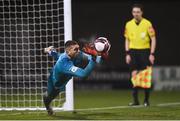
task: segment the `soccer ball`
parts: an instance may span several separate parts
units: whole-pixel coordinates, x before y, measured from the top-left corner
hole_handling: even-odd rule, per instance
[[[111,46],[107,38],[103,37],[101,37],[97,38],[94,42],[94,46],[96,50],[96,51],[101,52],[108,52],[109,51]]]

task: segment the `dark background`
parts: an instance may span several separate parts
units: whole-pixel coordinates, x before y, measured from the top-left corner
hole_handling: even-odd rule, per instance
[[[103,36],[108,38],[112,46],[110,52],[110,56],[108,60],[98,66],[87,79],[75,81],[75,88],[80,89],[94,88],[117,89],[128,88],[131,86],[130,77],[130,72],[126,63],[125,63],[124,40],[123,36],[125,23],[132,18],[131,11],[131,7],[135,2],[144,5],[144,17],[151,21],[156,31],[157,37],[157,42],[156,61],[155,66],[173,66],[180,65],[179,49],[180,42],[179,38],[180,30],[180,1],[150,1],[106,0],[72,0],[72,9],[73,39],[81,42],[86,41],[92,41],[99,36]],[[63,7],[63,3],[58,0],[45,1],[41,0],[34,3],[31,0],[22,2],[18,0],[9,2],[7,1],[0,1],[0,78],[2,86],[6,86],[7,81],[9,86],[16,86],[18,81],[22,82],[22,87],[31,85],[40,84],[42,80],[46,86],[48,70],[52,67],[53,63],[52,58],[43,53],[43,48],[53,45],[56,48],[60,47],[63,52],[64,38],[63,32],[64,30],[64,26],[63,22],[58,20],[63,20],[63,9],[59,9],[59,7]],[[171,72],[178,76],[179,74],[176,70]],[[163,77],[169,77],[167,75]]]
[[[110,53],[110,60],[106,62],[106,66],[114,68],[115,67],[127,68],[127,65],[125,63],[124,44],[124,40],[123,33],[125,24],[128,20],[132,19],[131,11],[131,7],[134,3],[138,3],[143,4],[144,8],[144,17],[151,21],[156,31],[157,38],[156,61],[155,65],[161,66],[168,65],[180,65],[180,60],[179,56],[180,48],[180,42],[179,38],[180,32],[180,1],[158,1],[160,2],[154,1],[128,1],[122,0],[124,1],[110,0],[72,0],[72,9],[73,35],[73,39],[77,40],[84,39],[89,40],[93,36],[104,36],[108,38],[111,42],[112,46]]]

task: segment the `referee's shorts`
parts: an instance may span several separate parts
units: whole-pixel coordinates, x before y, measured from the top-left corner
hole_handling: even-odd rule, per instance
[[[137,71],[141,70],[146,69],[146,67],[151,65],[149,60],[150,50],[151,49],[130,49],[129,53],[130,51],[131,60],[130,65],[129,63],[130,69],[131,71],[135,70],[139,70]]]

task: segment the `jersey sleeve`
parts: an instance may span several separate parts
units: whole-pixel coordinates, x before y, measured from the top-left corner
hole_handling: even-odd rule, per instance
[[[125,39],[128,39],[128,34],[127,23],[126,23],[124,31],[124,35]]]
[[[92,58],[92,56],[83,52],[82,51],[83,56],[88,58],[88,60],[91,60]],[[96,63],[101,63],[102,59],[102,57],[100,56],[96,56]]]
[[[49,52],[49,55],[53,57],[57,62],[58,59],[60,54],[54,50],[53,50]]]
[[[155,35],[155,31],[153,27],[151,22],[148,22],[148,33],[150,37],[154,37]]]
[[[75,66],[71,60],[64,60],[64,62],[62,62],[61,67],[62,67],[62,71],[66,74],[70,74],[70,75],[83,78],[88,76],[92,71],[95,66],[95,62],[92,60],[90,60],[87,66],[83,69],[76,66]]]

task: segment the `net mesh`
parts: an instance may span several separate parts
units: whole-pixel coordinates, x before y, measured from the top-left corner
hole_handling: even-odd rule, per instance
[[[61,47],[60,52],[64,51],[64,25],[63,4],[63,0],[1,0],[0,3],[0,108],[4,108],[15,107],[19,108],[28,107],[30,108],[35,107],[44,107],[42,99],[42,96],[47,86],[47,80],[49,73],[49,71],[53,65],[54,62],[52,58],[43,53],[43,48],[53,45],[56,48]],[[61,105],[65,98],[62,92],[59,97],[54,101],[53,105],[57,107],[57,106]]]

